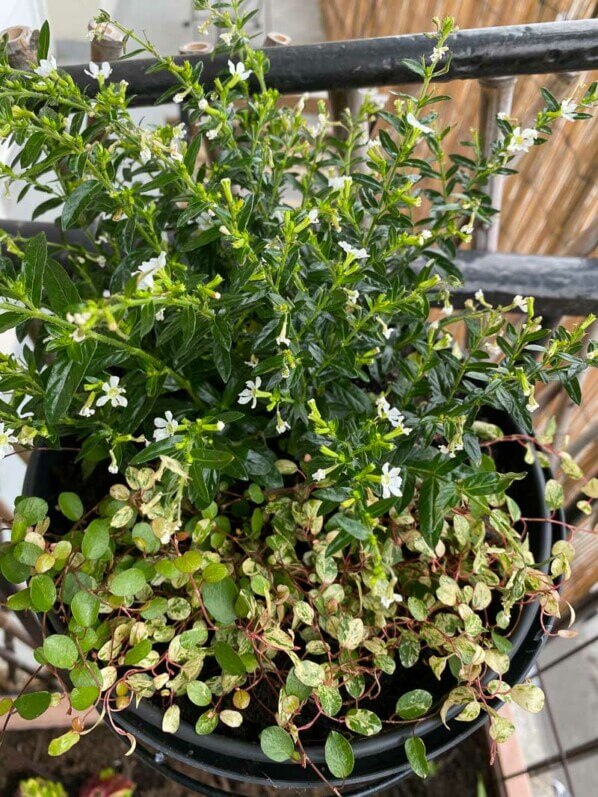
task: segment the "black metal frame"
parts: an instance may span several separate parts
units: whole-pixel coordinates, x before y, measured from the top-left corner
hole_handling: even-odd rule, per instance
[[[443,81],[591,70],[598,67],[598,20],[572,20],[568,21],[511,26],[492,27],[459,31],[450,37],[451,61],[448,72],[436,79]],[[298,93],[322,90],[349,89],[420,82],[420,78],[403,63],[405,59],[417,59],[431,54],[433,42],[423,34],[404,35],[297,46],[265,48],[271,65],[266,80],[268,85],[284,93]],[[153,102],[176,83],[170,73],[163,71],[146,74],[146,70],[155,62],[150,59],[120,61],[113,63],[112,80],[126,80],[129,84],[129,91],[134,97],[131,104],[141,106]],[[175,56],[175,62],[203,63],[202,81],[209,90],[215,78],[227,71],[227,57],[207,55]],[[87,64],[66,67],[78,85],[93,93],[97,90],[97,83],[84,74]]]

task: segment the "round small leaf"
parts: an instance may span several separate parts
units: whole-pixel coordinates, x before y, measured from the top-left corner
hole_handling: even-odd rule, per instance
[[[216,583],[204,583],[202,589],[202,595],[205,607],[207,610],[217,622],[227,625],[234,623],[237,616],[234,608],[236,599],[238,594],[238,590],[234,582],[230,578],[226,578]]]
[[[215,657],[223,672],[228,674],[237,676],[245,674],[246,670],[245,664],[237,652],[228,644],[224,642],[216,642],[213,647]]]
[[[70,750],[73,746],[79,742],[80,734],[73,731],[68,731],[68,732],[52,740],[48,747],[48,754],[51,756],[59,756]]]
[[[119,597],[129,597],[133,596],[145,586],[146,582],[146,578],[143,572],[137,568],[131,568],[116,574],[110,583],[109,588],[111,593]]]
[[[410,737],[405,744],[405,751],[410,765],[414,773],[421,778],[426,778],[430,773],[430,768],[426,756],[426,750],[425,745],[421,738],[417,737]]]
[[[432,695],[427,691],[420,689],[415,689],[401,696],[397,702],[396,707],[396,712],[402,719],[409,720],[416,719],[426,714],[429,710],[433,701]]]
[[[85,531],[81,545],[82,552],[86,559],[95,560],[101,558],[109,548],[110,538],[109,530],[110,524],[107,519],[99,518],[91,522]]]
[[[58,504],[61,512],[66,518],[74,522],[80,519],[84,513],[84,507],[81,500],[77,494],[70,492],[62,492],[58,498]]]
[[[328,736],[325,745],[325,757],[326,763],[332,774],[337,778],[344,779],[350,775],[354,767],[354,754],[350,743],[339,733],[335,731],[331,731]]]
[[[378,716],[372,711],[364,709],[352,709],[347,712],[345,720],[347,727],[354,732],[366,736],[370,736],[375,735],[381,731],[382,725]]]
[[[214,584],[219,582],[228,576],[228,569],[226,565],[222,563],[212,562],[202,571],[202,577],[206,583]]]
[[[43,654],[48,663],[56,667],[64,669],[69,669],[73,667],[78,657],[78,652],[75,644],[69,637],[58,634],[47,636],[43,644]]]
[[[96,686],[90,686],[75,687],[70,694],[70,702],[73,709],[80,711],[84,711],[94,705],[99,695],[99,688]]]
[[[208,735],[214,731],[218,724],[218,716],[213,710],[208,710],[199,717],[195,726],[195,732],[199,735]]]
[[[50,705],[51,701],[51,696],[49,692],[44,691],[34,692],[21,695],[14,700],[14,705],[20,717],[26,720],[32,720],[43,714]]]
[[[270,760],[277,762],[283,762],[291,758],[294,752],[294,744],[290,735],[283,729],[278,726],[271,726],[264,729],[260,736],[260,745],[263,752]]]
[[[71,612],[77,624],[83,627],[90,627],[94,625],[98,618],[100,603],[98,598],[85,590],[76,593],[71,602]]]
[[[194,681],[187,684],[187,696],[192,703],[197,706],[206,706],[210,704],[212,700],[212,693],[206,683],[199,681]]]
[[[15,509],[17,514],[24,519],[27,525],[34,525],[41,521],[46,517],[48,510],[48,503],[42,499],[35,497],[29,497],[23,498],[16,503]]]
[[[46,575],[36,575],[31,578],[29,585],[31,601],[35,609],[40,612],[47,612],[52,608],[56,600],[56,588],[52,579]]]

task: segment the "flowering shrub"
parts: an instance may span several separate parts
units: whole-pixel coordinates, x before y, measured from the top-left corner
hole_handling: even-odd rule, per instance
[[[35,213],[57,210],[61,229],[87,229],[86,244],[3,236],[0,329],[36,334],[21,358],[1,356],[0,387],[11,396],[0,403],[0,453],[7,455],[18,445],[76,448],[82,479],[57,498],[63,520],[51,523],[43,498],[18,498],[10,541],[0,548],[0,570],[9,581],[29,585],[9,599],[10,608],[51,612],[64,623],[64,633],[47,633],[37,661],[71,673],[70,704],[80,711],[96,705],[107,718],[141,698],[163,701],[165,732],[176,732],[182,715],[194,718],[197,734],[246,732],[272,760],[306,762],[304,739],[325,741],[328,769],[334,778],[347,778],[354,766],[350,740],[458,706],[463,721],[490,714],[492,739],[503,741],[513,728],[489,703],[496,693],[535,712],[544,699],[533,684],[507,685],[511,631],[520,606],[537,599],[548,616],[560,612],[553,578],[568,574],[572,548],[564,541],[553,548],[550,575],[530,554],[520,509],[506,491],[525,473],[498,471],[490,454],[504,433],[483,416],[489,406],[512,415],[533,460],[530,416],[537,382],[557,381],[579,401],[579,375],[596,356],[596,347],[581,355],[590,318],[571,330],[544,331],[530,296],[495,309],[479,291],[457,317],[453,312],[457,249],[493,212],[483,188],[491,175],[508,173],[512,156],[545,142],[555,121],[584,119],[597,96],[593,85],[582,98],[558,101],[549,93],[533,128],[522,129],[513,118],[500,118],[501,137],[487,159],[474,139],[469,157],[444,153],[431,81],[447,69],[452,20],[438,21],[427,58],[408,64],[423,82],[418,98],[398,94],[391,113],[366,100],[359,119],[332,124],[322,103],[315,127],[303,118],[304,101],[286,108],[266,85],[267,55],[248,46],[240,1],[212,7],[229,66],[206,94],[200,67],[163,57],[130,30],[124,33],[173,77],[166,98],[185,105],[189,124],[143,129],[130,117],[126,82],[112,83],[110,64],[89,64],[95,91],[85,93],[48,57],[46,36],[32,73],[1,66],[0,133],[22,147],[14,164],[0,166],[6,186],[19,181],[48,195]],[[376,702],[399,672],[417,665],[455,684],[444,696],[414,687],[392,701]],[[46,691],[5,702],[1,709],[35,717],[57,698]],[[424,744],[416,735],[405,746],[416,773],[428,774]],[[55,755],[77,743],[83,726],[76,724],[51,744]],[[364,141],[362,122],[379,117],[385,124],[376,140]],[[272,715],[266,728],[250,718],[256,701]],[[562,500],[553,481],[548,504],[555,511]],[[453,333],[463,322],[468,344],[460,347]],[[559,451],[562,467],[572,475],[576,464]]]

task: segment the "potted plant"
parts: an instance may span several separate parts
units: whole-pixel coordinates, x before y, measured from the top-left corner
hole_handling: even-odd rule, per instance
[[[27,583],[7,600],[13,610],[39,612],[46,637],[35,658],[52,669],[75,710],[96,710],[119,732],[155,751],[240,780],[306,785],[325,781],[336,795],[344,784],[374,784],[410,770],[426,777],[428,760],[486,718],[495,743],[508,739],[514,727],[496,711],[502,701],[539,711],[544,696],[524,677],[559,608],[558,581],[569,574],[572,552],[559,511],[563,490],[540,470],[549,451],[569,477],[584,478],[568,455],[531,435],[536,385],[557,380],[578,400],[578,376],[596,357],[596,347],[582,354],[588,319],[572,329],[544,330],[529,296],[494,308],[479,291],[456,317],[450,299],[459,280],[455,251],[493,214],[483,187],[491,175],[507,173],[513,155],[545,142],[555,121],[586,118],[597,91],[560,102],[545,91],[546,107],[528,130],[509,117],[498,120],[502,136],[487,159],[474,139],[470,158],[445,154],[431,81],[447,68],[452,19],[437,20],[428,56],[409,65],[423,80],[418,98],[397,94],[392,113],[365,101],[361,120],[331,124],[323,105],[315,127],[303,118],[303,101],[286,108],[267,86],[267,55],[249,46],[240,1],[211,7],[229,65],[208,94],[202,88],[200,67],[162,57],[132,30],[123,33],[174,78],[167,98],[186,107],[189,126],[141,128],[127,111],[127,85],[112,81],[109,64],[89,66],[98,90],[92,99],[48,58],[46,33],[40,37],[39,65],[31,73],[1,65],[0,133],[22,146],[17,163],[0,167],[6,185],[18,180],[49,195],[37,211],[56,209],[64,239],[3,237],[0,329],[36,334],[21,358],[1,357],[0,451],[8,456],[16,445],[33,450],[23,496],[16,501],[11,537],[0,548],[0,571],[11,584]],[[59,697],[45,690],[0,703],[2,713],[36,717]],[[64,753],[88,730],[76,719],[71,730],[51,742],[50,754]],[[364,143],[361,123],[377,114],[386,124],[376,139]],[[71,228],[85,229],[86,241],[67,237]],[[597,497],[595,480],[584,485],[589,498]],[[454,336],[465,325],[466,345]]]

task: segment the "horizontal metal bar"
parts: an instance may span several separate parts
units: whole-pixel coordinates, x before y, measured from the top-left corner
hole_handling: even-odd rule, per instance
[[[528,774],[529,776],[536,775],[554,766],[563,766],[565,760],[568,762],[591,755],[598,749],[598,737],[589,741],[576,746],[569,750],[564,751],[564,757],[560,754],[555,754],[528,767],[503,776],[503,780],[506,781]]]
[[[437,78],[442,81],[534,74],[586,71],[598,67],[598,20],[588,19],[464,30],[453,34],[448,41],[453,56],[448,73]],[[422,34],[405,35],[284,47],[264,48],[270,62],[267,84],[283,93],[310,92],[321,90],[347,89],[419,82],[419,77],[405,66],[404,59],[417,59],[431,54],[433,42]],[[132,105],[149,105],[174,84],[172,76],[163,71],[147,75],[145,70],[155,63],[151,58],[113,62],[112,80],[128,80]],[[176,62],[203,63],[202,83],[210,89],[216,77],[227,72],[227,56],[189,55],[175,58]],[[83,73],[87,65],[65,67],[79,86],[94,94],[98,84]]]
[[[536,310],[546,315],[581,315],[598,311],[598,259],[571,257],[527,255],[473,251],[462,251],[455,261],[464,276],[465,284],[457,288],[454,303],[458,308],[479,289],[483,290],[487,299],[495,304],[510,302],[515,294],[536,296]],[[0,220],[0,229],[12,235],[31,237],[41,231],[45,232],[49,242],[58,244],[63,241],[84,246],[88,245],[88,239],[81,230],[70,230],[63,237],[56,225],[49,223]],[[68,260],[68,254],[62,260]]]

